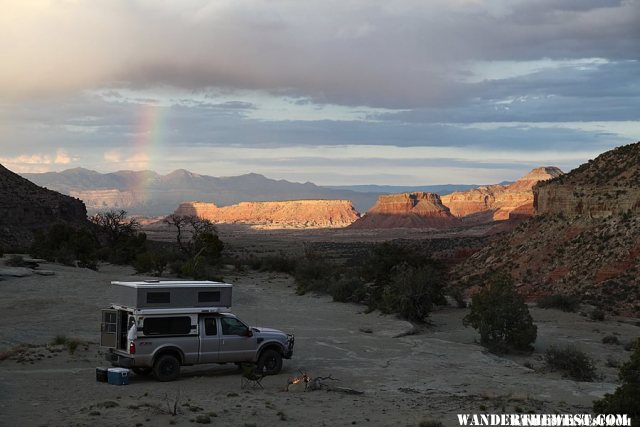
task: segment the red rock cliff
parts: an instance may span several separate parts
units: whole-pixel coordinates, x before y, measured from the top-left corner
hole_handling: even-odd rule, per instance
[[[462,217],[485,212],[492,213],[492,220],[505,220],[511,217],[521,218],[531,216],[533,212],[534,195],[532,189],[537,183],[555,178],[562,175],[562,171],[555,167],[541,167],[535,169],[511,185],[491,185],[463,192],[456,192],[442,197],[442,202],[450,209],[452,214],[458,217]]]
[[[422,192],[406,193],[380,196],[374,206],[361,218],[352,224],[352,228],[368,229],[377,228],[447,228],[455,225],[459,222],[442,203],[438,194]]]
[[[354,208],[350,200],[292,200],[290,201],[253,202],[245,202],[224,207],[217,207],[214,203],[189,202],[181,204],[174,213],[181,215],[193,215],[210,220],[215,223],[240,223],[279,228],[335,228],[346,227],[359,218],[359,214]]]

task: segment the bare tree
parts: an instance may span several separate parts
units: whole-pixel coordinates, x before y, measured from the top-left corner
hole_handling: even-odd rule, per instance
[[[98,226],[106,236],[110,243],[114,243],[124,237],[132,236],[140,227],[139,222],[134,218],[127,218],[127,212],[124,210],[115,211],[114,209],[109,211],[97,213],[89,218],[89,220]]]

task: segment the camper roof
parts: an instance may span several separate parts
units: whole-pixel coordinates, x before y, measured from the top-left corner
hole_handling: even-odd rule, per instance
[[[142,281],[133,281],[129,282],[123,281],[111,281],[112,285],[124,286],[134,288],[173,288],[182,287],[209,288],[214,287],[219,288],[232,287],[232,284],[210,281],[172,281],[150,280],[146,280]]]

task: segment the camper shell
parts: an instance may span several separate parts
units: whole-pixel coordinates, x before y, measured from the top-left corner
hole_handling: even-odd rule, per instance
[[[261,370],[269,374],[276,374],[282,367],[282,358],[289,359],[293,355],[294,336],[274,329],[250,327],[229,311],[232,301],[232,284],[208,281],[169,281],[147,280],[133,282],[116,281],[110,282],[116,289],[117,301],[102,311],[101,346],[108,348],[106,358],[114,365],[133,369],[138,374],[154,373],[159,380],[166,381],[176,379],[181,365],[190,365],[206,363],[256,363]]]

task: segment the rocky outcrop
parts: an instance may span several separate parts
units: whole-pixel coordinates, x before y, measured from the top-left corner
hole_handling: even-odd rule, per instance
[[[450,209],[452,214],[458,217],[464,217],[480,213],[492,213],[492,220],[522,219],[533,215],[534,196],[532,189],[537,183],[555,178],[562,175],[562,171],[555,167],[541,167],[533,170],[514,183],[507,185],[500,184],[480,187],[476,189],[463,192],[456,192],[442,197],[442,202]]]
[[[535,210],[538,215],[555,214],[561,214],[570,217],[606,218],[618,214],[636,214],[640,212],[640,143],[618,148],[602,155],[577,169],[568,175],[552,181],[541,183],[534,188]]]
[[[608,309],[610,313],[636,316],[640,311],[640,241],[640,212],[639,206],[640,174],[640,143],[607,152],[566,175],[536,185],[534,189],[536,213],[534,217],[523,223],[512,233],[500,236],[485,248],[473,255],[455,271],[461,284],[465,286],[482,286],[487,274],[500,270],[510,272],[521,292],[532,299],[551,294],[579,295],[583,301]]]
[[[45,228],[56,222],[62,222],[78,224],[86,222],[87,218],[85,205],[79,200],[38,186],[14,173],[0,165],[0,246],[9,249],[27,247],[31,242],[34,230]]]
[[[458,224],[459,220],[453,216],[447,207],[443,205],[439,196],[433,193],[419,192],[387,195],[380,196],[374,206],[361,218],[352,224],[350,228],[364,229],[387,228],[434,228],[439,229],[451,227]]]
[[[273,228],[339,228],[348,226],[358,219],[359,215],[349,200],[291,200],[289,201],[257,202],[244,202],[234,205],[219,207],[212,203],[194,202],[182,203],[174,213],[181,215],[192,215],[210,220],[215,223],[233,223],[248,224]]]

